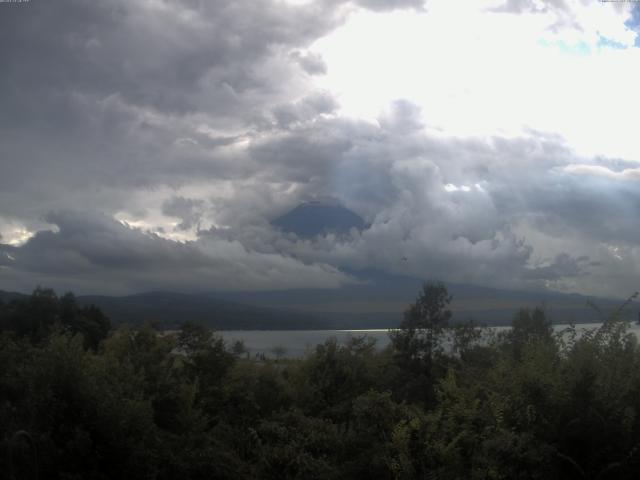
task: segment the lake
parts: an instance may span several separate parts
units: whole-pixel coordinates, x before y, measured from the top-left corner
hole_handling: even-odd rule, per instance
[[[350,338],[365,335],[376,340],[376,347],[381,349],[387,346],[390,341],[387,329],[374,329],[370,330],[304,330],[256,331],[252,330],[242,331],[218,331],[229,345],[238,340],[242,340],[251,356],[263,354],[268,357],[275,357],[274,348],[282,348],[281,355],[288,357],[302,357],[308,352],[314,349],[316,345],[323,343],[328,339],[334,337],[341,344],[345,344]],[[601,325],[594,323],[587,324],[576,324],[578,330],[589,330]],[[640,339],[640,325],[630,324],[629,331],[635,333]],[[495,332],[503,331],[511,327],[490,327]],[[568,327],[568,325],[554,325],[554,330],[559,331]]]

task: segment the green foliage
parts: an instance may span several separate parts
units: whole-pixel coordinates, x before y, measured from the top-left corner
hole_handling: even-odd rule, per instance
[[[420,294],[404,313],[404,318],[399,329],[390,331],[390,335],[393,348],[395,361],[400,370],[397,375],[399,382],[396,388],[403,399],[416,402],[422,402],[428,405],[434,401],[434,388],[436,380],[442,373],[438,360],[442,355],[444,334],[452,314],[448,307],[452,299],[444,285],[440,283],[425,283]]]
[[[448,328],[450,297],[442,284],[425,285],[387,349],[379,350],[367,337],[356,337],[342,346],[334,338],[318,346],[303,359],[249,359],[242,345],[226,345],[221,337],[208,329],[188,322],[177,335],[164,335],[149,326],[105,331],[108,321],[98,310],[78,306],[72,294],[58,298],[51,290],[39,289],[29,299],[0,304],[0,478],[95,479],[437,479],[633,479],[640,473],[640,349],[620,309],[597,328],[583,333],[575,325],[555,334],[542,309],[522,310],[514,317],[512,329],[496,337],[472,324]]]
[[[299,401],[307,413],[317,416],[328,418],[339,424],[348,423],[350,419],[353,399],[376,385],[379,372],[375,360],[377,356],[374,349],[374,342],[362,337],[355,337],[346,345],[339,345],[334,337],[323,344],[317,346],[315,351],[302,366],[297,376]]]
[[[73,293],[68,293],[59,298],[53,290],[37,287],[29,298],[14,300],[5,305],[0,305],[0,331],[10,331],[19,336],[27,338],[34,342],[42,341],[54,331],[59,330],[67,331],[73,334],[82,334],[85,345],[95,350],[101,341],[106,338],[111,327],[109,320],[96,306],[79,306]]]
[[[510,331],[506,332],[507,342],[512,351],[512,355],[517,359],[522,355],[523,351],[528,345],[540,343],[544,343],[548,344],[553,342],[553,331],[551,323],[546,317],[544,310],[540,308],[535,308],[532,313],[529,309],[522,309],[518,311],[514,317]]]

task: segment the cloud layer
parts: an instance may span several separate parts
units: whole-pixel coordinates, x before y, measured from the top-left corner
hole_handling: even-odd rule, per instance
[[[3,60],[0,100],[0,288],[29,290],[37,283],[84,292],[122,293],[155,289],[206,290],[310,287],[337,288],[354,280],[343,271],[373,268],[388,272],[510,288],[545,289],[626,296],[640,272],[640,231],[633,225],[640,212],[639,152],[626,116],[635,104],[623,86],[634,84],[639,72],[629,66],[637,56],[631,11],[616,5],[585,6],[580,2],[487,1],[455,13],[443,1],[383,0],[286,2],[278,0],[158,0],[147,2],[65,0],[57,2],[33,1],[22,4],[0,4],[0,56]],[[336,199],[362,216],[371,227],[348,236],[301,239],[273,228],[270,221],[305,200]],[[602,79],[589,74],[606,66],[623,87],[581,95]],[[548,69],[568,63],[578,68],[585,84],[578,84]],[[426,41],[417,47],[399,33],[404,27]],[[513,33],[508,42],[496,33]]]

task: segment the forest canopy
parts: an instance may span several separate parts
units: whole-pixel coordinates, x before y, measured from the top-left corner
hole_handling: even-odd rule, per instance
[[[228,345],[218,334],[203,326],[186,322],[176,335],[163,335],[151,326],[111,328],[109,321],[96,307],[79,307],[71,293],[59,297],[51,290],[37,289],[32,296],[0,304],[0,477],[10,479],[46,478],[57,479],[360,479],[530,479],[636,478],[640,468],[640,348],[618,311],[594,330],[581,334],[574,325],[555,333],[542,309],[519,311],[510,330],[499,334],[472,324],[449,326],[451,296],[443,284],[425,284],[385,349],[378,349],[369,337],[355,337],[346,345],[330,339],[301,359],[248,357],[241,344]]]

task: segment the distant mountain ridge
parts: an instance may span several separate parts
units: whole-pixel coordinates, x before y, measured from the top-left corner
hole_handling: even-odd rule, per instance
[[[267,329],[277,330],[288,329],[306,329],[321,328],[325,325],[314,316],[301,313],[258,306],[202,295],[170,292],[149,292],[121,297],[117,297],[90,295],[77,297],[81,304],[93,304],[99,307],[116,323],[138,325],[149,322],[156,322],[164,328],[178,328],[185,320],[203,324],[215,329],[223,330],[248,329],[254,330]]]
[[[27,296],[26,294],[15,292],[1,291],[0,289],[0,301],[7,302],[9,302],[15,299],[23,298]]]
[[[217,292],[210,295],[241,303],[248,302],[277,309],[313,314],[333,323],[353,326],[343,328],[387,328],[397,326],[402,319],[404,310],[414,301],[425,280],[401,275],[394,275],[372,270],[348,272],[364,282],[333,290],[327,289],[304,289],[273,291],[253,291]],[[587,300],[593,300],[606,314],[622,304],[622,300],[600,298],[596,299],[578,294],[569,294],[546,291],[523,291],[507,290],[471,285],[446,283],[453,300],[451,306],[454,323],[470,320],[489,325],[509,325],[517,309],[543,306],[554,323],[582,323],[597,322],[602,320],[594,309],[587,305]]]
[[[171,292],[148,292],[125,296],[81,295],[76,298],[80,305],[96,305],[109,317],[113,324],[141,325],[147,323],[157,324],[164,329],[179,328],[186,320],[206,325],[212,328],[221,330],[248,329],[254,330],[267,329],[273,330],[292,329],[318,329],[327,328],[327,324],[313,315],[239,303],[203,295]],[[28,294],[13,292],[0,291],[0,300],[6,303],[16,299],[27,298]]]
[[[360,272],[348,272],[364,280],[361,284],[345,286],[339,289],[302,289],[278,291],[240,291],[193,294],[170,292],[150,292],[118,297],[95,295],[78,296],[79,303],[85,305],[93,304],[101,308],[114,324],[140,325],[149,322],[155,322],[163,328],[177,328],[185,321],[193,321],[220,330],[282,330],[394,328],[398,326],[408,305],[415,300],[424,280],[368,270]],[[602,321],[596,311],[587,305],[588,297],[577,294],[565,294],[553,292],[534,292],[502,290],[471,285],[447,284],[452,296],[453,323],[471,319],[489,325],[508,325],[517,309],[544,305],[552,321],[556,323],[581,323]],[[621,304],[622,300],[594,299],[595,303],[605,312],[612,310]],[[26,295],[20,293],[0,291],[0,299],[6,302]],[[633,317],[637,317],[637,307],[633,305]]]

